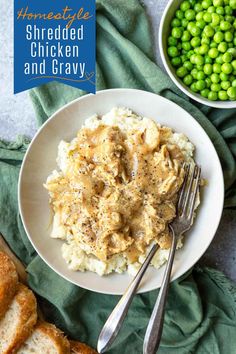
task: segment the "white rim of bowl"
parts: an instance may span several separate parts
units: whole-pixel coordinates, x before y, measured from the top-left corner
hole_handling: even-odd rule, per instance
[[[198,102],[214,108],[220,108],[231,109],[236,108],[236,101],[211,101],[207,99],[202,97],[198,94],[194,94],[189,90],[185,88],[184,83],[182,85],[171,71],[170,67],[166,60],[164,51],[163,42],[163,36],[164,22],[167,14],[172,5],[175,0],[170,0],[166,6],[164,10],[163,14],[161,18],[159,30],[159,46],[161,58],[165,68],[168,74],[172,80],[178,87],[179,89],[185,93],[185,94],[193,99]]]
[[[22,203],[21,193],[22,181],[22,177],[25,164],[29,153],[34,142],[47,124],[60,112],[71,105],[78,101],[86,99],[88,96],[92,96],[94,94],[87,94],[72,101],[68,103],[59,109],[50,117],[46,120],[36,133],[29,145],[26,152],[21,165],[18,182],[18,202],[19,210],[22,222],[27,236],[36,252],[40,257],[47,265],[50,268],[57,274],[67,281],[77,286],[81,286],[76,283],[76,282],[68,278],[52,265],[46,259],[37,248],[33,240],[30,235],[23,216]],[[221,207],[219,210],[218,218],[219,218],[218,222],[215,226],[215,228],[213,231],[213,235],[203,253],[198,255],[194,261],[191,267],[184,267],[181,275],[177,276],[174,275],[171,279],[171,282],[177,279],[183,275],[196,264],[206,251],[209,247],[214,238],[215,235],[221,220],[223,210],[224,202],[224,180],[223,173],[220,161],[217,153],[213,144],[211,140],[205,131],[197,121],[196,122],[206,135],[210,143],[213,147],[215,151],[217,161],[218,161],[221,173],[221,180],[218,186],[222,186],[221,201],[220,200]],[[191,118],[194,119],[189,113],[180,106],[164,97],[151,92],[142,90],[125,88],[119,88],[115,89],[101,90],[96,93],[98,95],[107,92],[132,91],[141,92],[153,95],[154,96],[160,96],[164,100],[170,102],[190,115]],[[112,295],[123,295],[119,292],[97,291],[89,286],[83,289],[103,294]],[[143,291],[142,288],[138,289],[137,294],[145,293],[159,288],[160,287],[156,287]]]

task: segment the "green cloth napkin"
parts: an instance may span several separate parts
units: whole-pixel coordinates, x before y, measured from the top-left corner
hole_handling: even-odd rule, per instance
[[[212,140],[218,152],[224,171],[226,195],[225,207],[236,207],[236,110],[218,110],[205,107],[190,101],[155,64],[151,34],[144,8],[135,0],[98,0],[97,5],[97,89],[124,87],[144,89],[161,95],[175,102],[189,112],[200,123]],[[81,340],[95,347],[99,333],[106,319],[120,297],[97,294],[72,285],[52,271],[35,253],[24,231],[19,215],[17,200],[17,181],[22,160],[29,141],[20,137],[15,143],[0,142],[0,231],[17,255],[28,265],[29,283],[32,288],[39,296],[39,300],[46,318],[53,322],[73,338]],[[236,286],[220,272],[212,269],[196,267],[171,284],[167,305],[163,336],[158,354],[191,354],[236,354]],[[123,327],[112,348],[107,353],[118,354],[122,353],[137,354],[142,353],[142,345],[146,327],[157,295],[157,290],[135,297]],[[31,91],[31,96],[37,115],[39,126],[60,107],[83,94],[84,92],[62,84],[53,82],[35,89]]]

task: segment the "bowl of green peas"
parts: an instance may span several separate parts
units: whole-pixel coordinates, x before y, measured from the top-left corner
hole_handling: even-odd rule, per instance
[[[160,25],[159,38],[160,54],[166,70],[169,75],[177,86],[186,94],[193,99],[206,105],[219,108],[236,108],[236,0],[170,0],[163,14]]]

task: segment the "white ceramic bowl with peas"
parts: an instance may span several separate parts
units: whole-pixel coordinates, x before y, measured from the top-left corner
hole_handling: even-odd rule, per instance
[[[186,94],[193,99],[203,104],[218,108],[236,108],[236,0],[185,0],[180,2],[179,0],[170,0],[163,14],[161,21],[159,35],[160,54],[167,72],[176,85]]]

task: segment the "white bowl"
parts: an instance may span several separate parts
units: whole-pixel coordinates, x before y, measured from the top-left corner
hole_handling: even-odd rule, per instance
[[[185,133],[196,147],[196,161],[202,168],[202,175],[209,181],[209,185],[205,188],[196,221],[193,227],[186,237],[183,248],[176,253],[173,271],[173,279],[178,278],[193,266],[203,254],[211,242],[217,229],[221,216],[224,197],[224,188],[222,170],[217,154],[212,143],[206,133],[191,115],[174,103],[160,96],[143,91],[128,89],[114,89],[99,92],[95,95],[87,95],[72,102],[55,113],[41,128],[32,141],[25,156],[20,173],[19,184],[19,199],[20,211],[24,226],[30,240],[40,256],[50,267],[67,280],[82,287],[98,292],[110,294],[122,294],[132,279],[128,274],[113,274],[101,277],[93,272],[76,272],[69,270],[61,254],[61,248],[63,241],[50,238],[50,223],[52,215],[50,211],[48,193],[43,186],[47,177],[56,166],[57,146],[62,139],[69,141],[74,137],[86,118],[96,113],[100,115],[105,113],[115,106],[121,106],[130,108],[142,116],[150,117],[163,125],[171,126],[175,131]],[[164,266],[159,270],[149,267],[139,291],[144,292],[160,287],[163,274]]]
[[[159,35],[159,46],[161,58],[165,68],[170,77],[173,81],[179,88],[181,90],[187,95],[193,99],[201,103],[212,107],[219,108],[236,108],[236,101],[211,101],[201,96],[200,94],[192,92],[175,73],[175,70],[171,63],[167,53],[167,40],[170,33],[170,24],[172,20],[177,9],[179,8],[181,1],[177,0],[169,0],[169,1],[163,13],[160,24]]]

